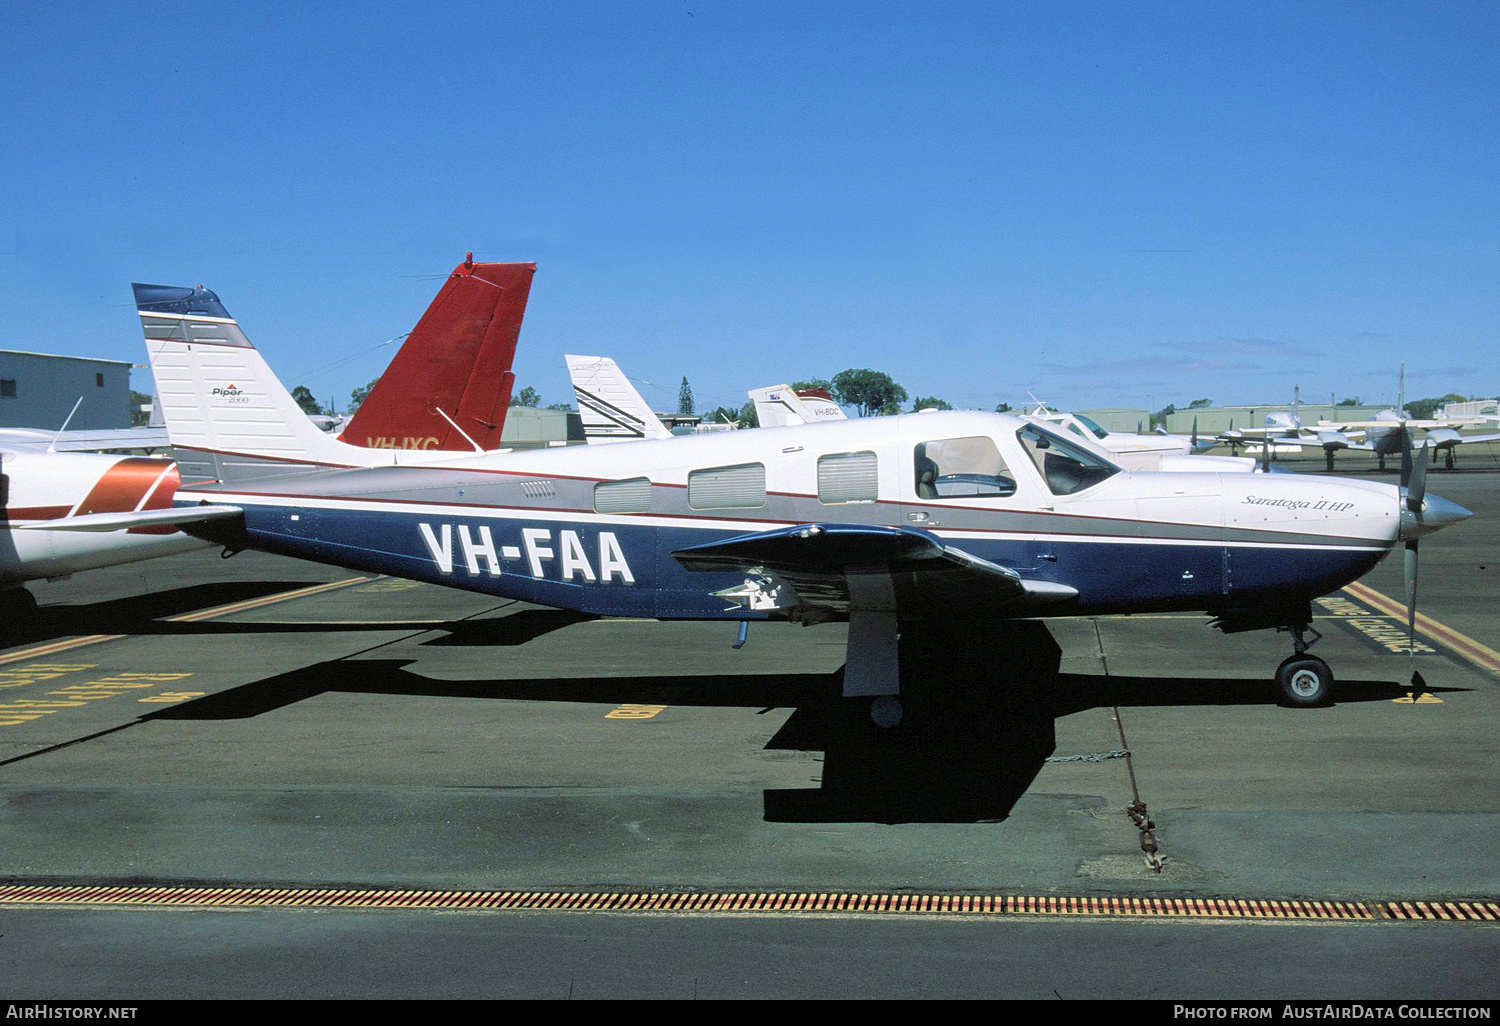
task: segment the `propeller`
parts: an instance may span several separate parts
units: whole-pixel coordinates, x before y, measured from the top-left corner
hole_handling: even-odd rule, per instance
[[[1192,426],[1192,430],[1190,440],[1190,451],[1195,453],[1199,451],[1198,426],[1198,417],[1195,415]]]
[[[1401,430],[1402,455],[1401,482],[1405,512],[1413,517],[1419,532],[1423,525],[1428,457],[1428,449],[1425,444],[1414,460],[1411,450],[1411,434],[1403,420]],[[1406,590],[1410,664],[1412,671],[1412,690],[1426,690],[1425,682],[1415,668],[1415,627],[1418,569],[1419,533],[1415,532],[1405,541],[1404,564],[1404,581]]]

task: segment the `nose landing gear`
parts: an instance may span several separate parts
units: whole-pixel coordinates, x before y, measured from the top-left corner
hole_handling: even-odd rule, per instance
[[[1305,623],[1281,628],[1292,634],[1295,653],[1281,662],[1276,671],[1275,680],[1277,694],[1282,704],[1294,707],[1316,707],[1331,703],[1334,679],[1330,667],[1321,658],[1308,654],[1308,649],[1323,636]],[[1305,639],[1305,634],[1313,635],[1310,641]]]

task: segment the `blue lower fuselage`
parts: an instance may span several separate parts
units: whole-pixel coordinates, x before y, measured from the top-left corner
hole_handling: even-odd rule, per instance
[[[585,516],[562,518],[470,515],[460,509],[433,512],[254,504],[244,508],[248,547],[367,572],[379,573],[592,614],[681,619],[764,619],[773,614],[749,611],[714,593],[743,583],[745,574],[688,571],[672,557],[674,551],[759,530],[742,524],[730,529],[677,526],[650,518],[602,520]],[[994,531],[934,531],[947,544],[1031,578],[1076,588],[1077,599],[1033,610],[1030,615],[1078,615],[1154,611],[1222,612],[1229,609],[1293,607],[1359,578],[1381,560],[1386,548],[1368,544],[1239,544],[1205,538],[1174,540],[1132,538],[1005,535],[1002,521]]]

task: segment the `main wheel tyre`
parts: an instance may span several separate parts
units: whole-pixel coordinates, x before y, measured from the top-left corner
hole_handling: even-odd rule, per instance
[[[1296,707],[1312,707],[1326,705],[1331,701],[1333,677],[1330,667],[1320,658],[1303,655],[1294,655],[1283,661],[1278,668],[1276,675],[1277,694],[1284,704]]]

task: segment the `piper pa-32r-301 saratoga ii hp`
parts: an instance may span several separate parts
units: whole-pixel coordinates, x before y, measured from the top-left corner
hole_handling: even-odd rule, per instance
[[[254,395],[224,397],[214,390],[225,365],[260,360],[211,291],[182,289],[171,299],[171,322],[153,316],[159,290],[137,288],[152,363],[170,363],[177,386],[162,398],[168,428],[207,452],[234,446],[220,482],[181,489],[176,501],[206,503],[199,531],[231,549],[250,548],[595,614],[734,621],[850,622],[843,694],[871,698],[875,721],[893,723],[901,714],[897,645],[942,631],[983,641],[986,627],[1004,619],[1144,611],[1205,611],[1224,629],[1289,628],[1297,650],[1276,673],[1283,699],[1297,705],[1327,701],[1333,678],[1325,662],[1306,653],[1311,599],[1359,578],[1396,545],[1466,517],[1469,511],[1424,492],[1425,461],[1406,490],[1385,484],[1293,475],[1130,472],[1047,427],[999,413],[939,412],[642,441],[474,455],[412,465],[349,468],[335,442],[300,419],[278,421],[269,375]],[[276,436],[276,449],[257,467],[248,423]],[[218,335],[194,330],[198,316],[218,325]]]

